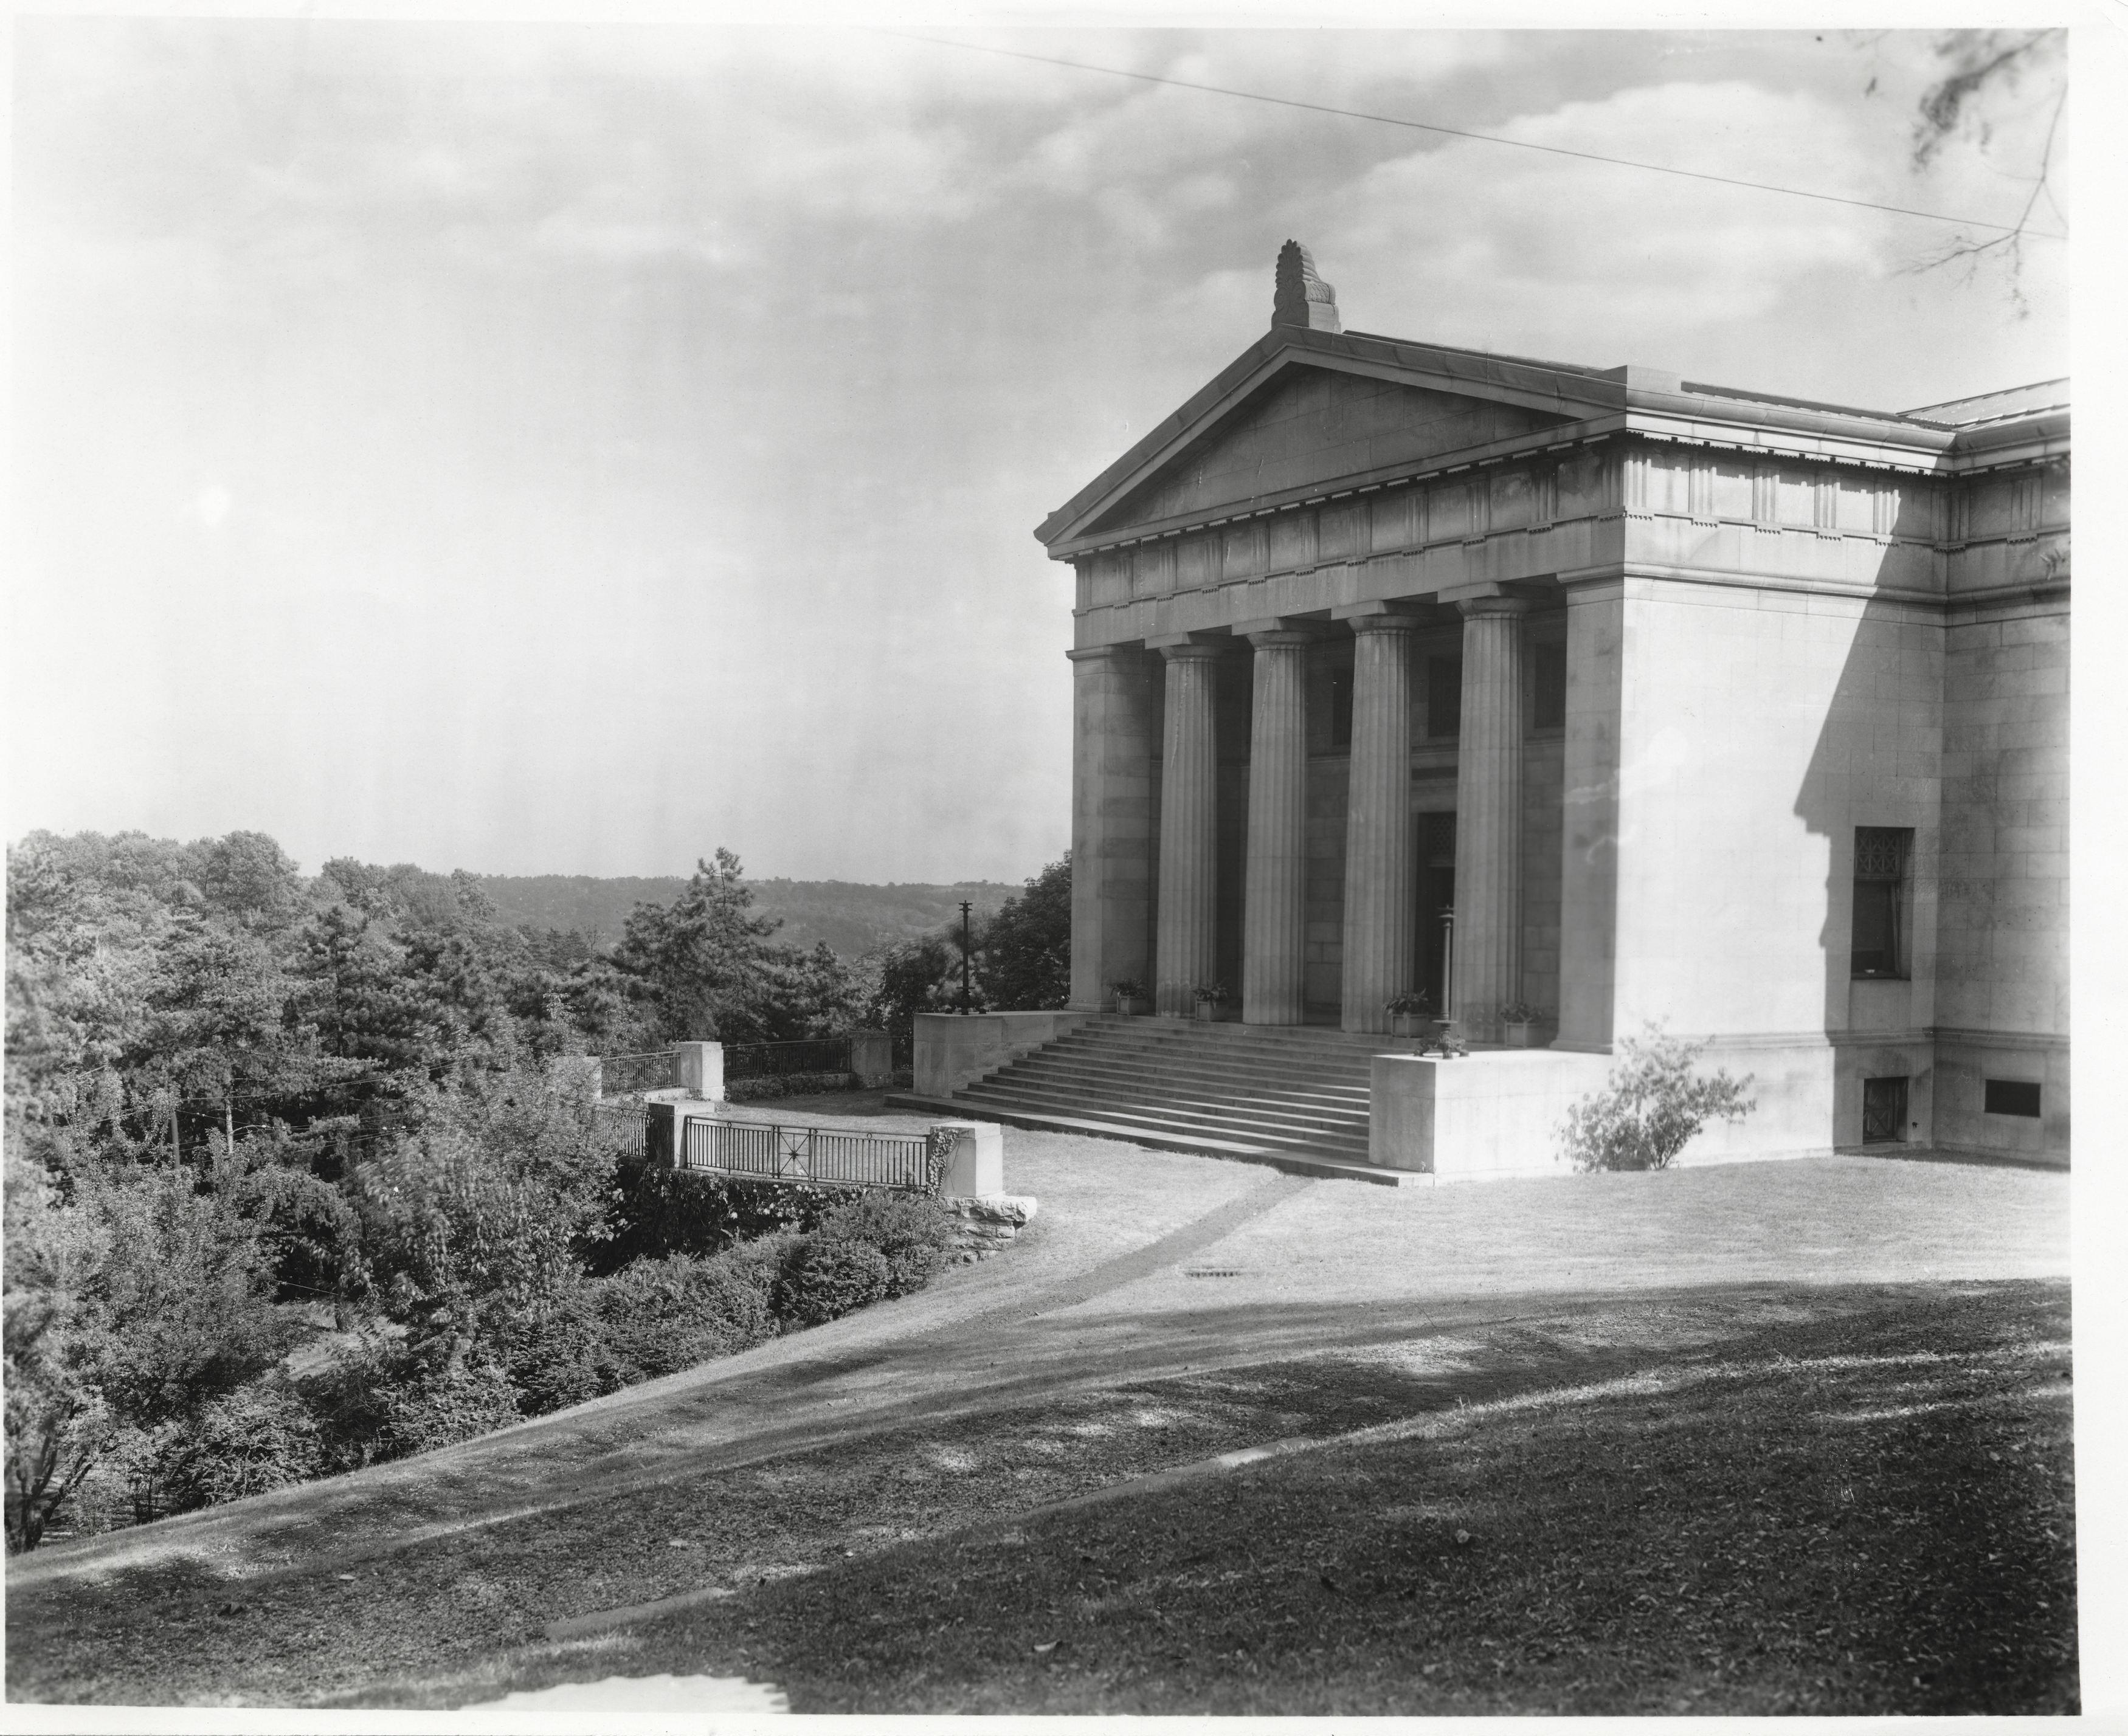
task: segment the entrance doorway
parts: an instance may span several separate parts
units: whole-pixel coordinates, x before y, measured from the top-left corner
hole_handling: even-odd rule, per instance
[[[1421,975],[1419,984],[1440,1013],[1446,1013],[1448,952],[1443,917],[1455,901],[1456,813],[1451,811],[1418,815],[1420,830],[1418,880]]]

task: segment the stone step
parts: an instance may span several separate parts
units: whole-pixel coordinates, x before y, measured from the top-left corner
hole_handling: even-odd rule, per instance
[[[1151,1090],[1196,1089],[1233,1098],[1281,1103],[1297,1109],[1318,1109],[1335,1113],[1366,1112],[1370,1094],[1365,1084],[1347,1084],[1313,1081],[1294,1082],[1251,1074],[1229,1075],[1180,1066],[1157,1065],[1126,1056],[1109,1060],[1095,1056],[1046,1051],[998,1070],[985,1077],[1078,1081],[1090,1085],[1112,1084]]]
[[[1394,1187],[1432,1183],[1431,1175],[1380,1168],[1348,1157],[1283,1150],[1247,1142],[1193,1136],[1114,1123],[1096,1117],[1045,1114],[1019,1109],[987,1108],[971,1114],[976,1107],[954,1098],[938,1098],[899,1092],[886,1098],[888,1108],[962,1118],[989,1120],[1028,1130],[1069,1133],[1126,1141],[1142,1147],[1263,1164],[1287,1173]]]
[[[1049,1045],[1007,1065],[1038,1056],[1106,1067],[1136,1067],[1155,1072],[1233,1079],[1237,1081],[1275,1080],[1302,1088],[1366,1089],[1371,1078],[1371,1060],[1355,1065],[1341,1061],[1276,1060],[1270,1058],[1209,1055],[1150,1047],[1110,1046],[1064,1041]]]
[[[1368,1144],[1364,1122],[1342,1127],[1296,1127],[1247,1114],[1204,1110],[1169,1103],[1111,1098],[1098,1098],[1082,1094],[976,1085],[954,1093],[953,1100],[987,1108],[1019,1108],[1039,1114],[1093,1116],[1122,1125],[1174,1131],[1285,1150],[1332,1149],[1347,1154],[1365,1155]]]

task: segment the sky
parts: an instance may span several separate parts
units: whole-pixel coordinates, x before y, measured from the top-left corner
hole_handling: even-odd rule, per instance
[[[2067,244],[2033,240],[2020,270],[1922,268],[1958,226],[1043,64],[1039,55],[2000,224],[2024,206],[2058,88],[2028,80],[1920,173],[1910,160],[1917,99],[1940,68],[1931,31],[1625,32],[943,28],[758,30],[689,25],[17,17],[13,119],[15,553],[8,589],[7,831],[268,832],[310,870],[335,855],[494,873],[682,874],[722,845],[753,875],[876,881],[1026,878],[1069,844],[1071,576],[1033,541],[1033,527],[1266,330],[1279,244],[1308,243],[1349,329],[1607,367],[1632,362],[1788,396],[1898,410],[2069,372]],[[2035,223],[2064,229],[2070,181],[2064,132]]]

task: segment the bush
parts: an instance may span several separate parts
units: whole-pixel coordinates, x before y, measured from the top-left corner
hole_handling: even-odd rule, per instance
[[[1571,1106],[1562,1129],[1563,1152],[1581,1172],[1665,1169],[1710,1117],[1739,1120],[1756,1106],[1746,1094],[1752,1076],[1735,1079],[1724,1070],[1708,1078],[1693,1074],[1692,1066],[1707,1045],[1685,1043],[1651,1025],[1641,1037],[1621,1040],[1617,1062],[1603,1089]]]
[[[316,1421],[325,1470],[348,1470],[454,1444],[508,1425],[524,1415],[506,1370],[487,1361],[473,1363],[450,1354],[458,1347],[440,1338],[420,1345],[378,1331],[363,1334],[325,1371],[301,1383],[299,1392]]]
[[[491,1347],[517,1395],[519,1410],[525,1416],[542,1416],[611,1392],[625,1383],[612,1365],[596,1309],[592,1285],[574,1286],[507,1323]]]
[[[395,1458],[436,1449],[489,1433],[520,1420],[522,1413],[506,1373],[500,1368],[484,1364],[449,1368],[392,1392],[387,1397],[387,1423],[382,1458]]]
[[[701,1175],[648,1160],[630,1160],[620,1164],[606,1238],[588,1252],[587,1265],[594,1277],[614,1273],[637,1261],[679,1254],[701,1258],[784,1231],[808,1229],[843,1197],[838,1189]]]
[[[785,1098],[838,1093],[862,1089],[856,1074],[846,1072],[815,1072],[746,1077],[727,1082],[727,1098],[734,1103],[764,1102]]]
[[[328,1465],[317,1422],[292,1386],[271,1378],[223,1395],[159,1430],[146,1468],[175,1512],[208,1506],[304,1482],[324,1473]]]
[[[879,1250],[886,1264],[888,1297],[902,1296],[924,1288],[953,1243],[953,1220],[930,1198],[880,1190],[868,1192],[838,1206],[822,1217],[810,1239],[868,1245]]]
[[[790,1328],[802,1328],[825,1323],[888,1295],[889,1270],[887,1258],[877,1247],[857,1241],[807,1236],[798,1239],[784,1264],[772,1297],[776,1316]]]
[[[769,1286],[760,1281],[759,1267],[723,1256],[705,1261],[675,1255],[662,1259],[641,1261],[591,1285],[605,1355],[620,1385],[633,1384],[744,1349],[775,1335],[776,1324],[771,1311]]]

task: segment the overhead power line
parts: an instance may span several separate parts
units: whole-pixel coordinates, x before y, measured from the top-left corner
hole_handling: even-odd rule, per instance
[[[1399,116],[1375,114],[1324,104],[998,47],[881,28],[877,33],[938,46],[952,48],[1320,113],[1717,184],[1778,194],[2002,233],[2066,240],[2061,232],[2022,228],[2018,225],[1973,219],[1829,193],[1698,171],[1450,127]]]

